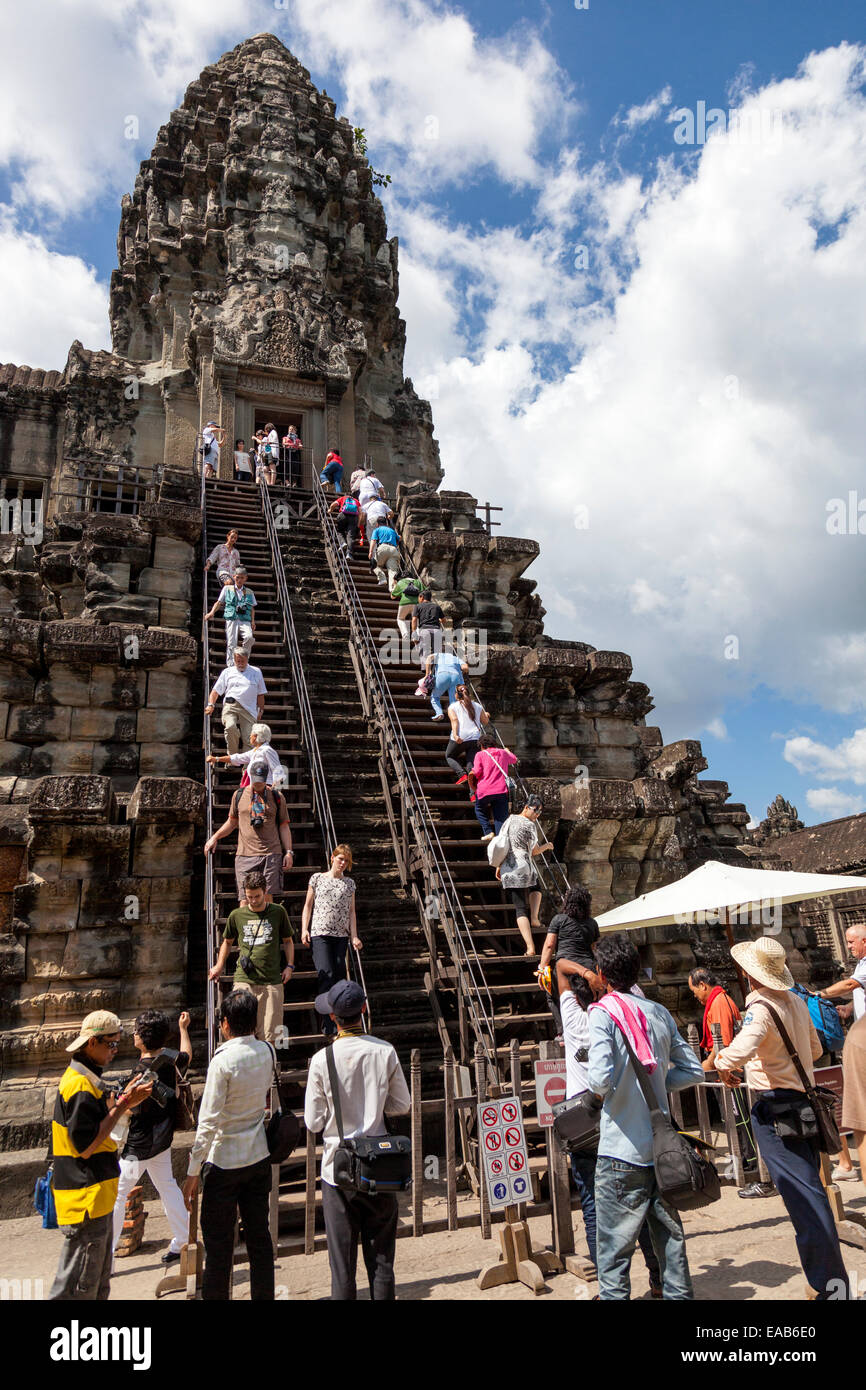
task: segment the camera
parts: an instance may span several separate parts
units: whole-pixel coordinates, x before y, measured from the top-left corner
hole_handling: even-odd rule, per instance
[[[261,815],[254,816],[251,816],[250,823],[253,828],[260,829],[265,823],[265,817]]]
[[[161,1082],[155,1070],[148,1068],[132,1074],[136,1084],[141,1084],[152,1079],[153,1084],[150,1096],[161,1108],[165,1109],[174,1096],[173,1089]]]

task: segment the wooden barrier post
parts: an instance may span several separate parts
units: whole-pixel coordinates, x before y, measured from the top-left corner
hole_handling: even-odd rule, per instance
[[[449,1232],[457,1229],[457,1185],[456,1162],[456,1131],[454,1109],[455,1090],[454,1057],[451,1046],[445,1049],[444,1060],[445,1147],[447,1220]]]
[[[702,1085],[697,1085],[695,1089],[700,1136],[702,1140],[708,1143],[712,1144],[712,1133],[709,1120],[709,1115],[706,1092]],[[689,1024],[687,1030],[687,1040],[700,1062],[700,1048],[698,1032],[694,1024]]]
[[[491,1227],[488,1197],[483,1174],[483,1158],[480,1151],[480,1135],[479,1137],[478,1172],[480,1211],[480,1222],[482,1238],[489,1239]],[[487,1097],[486,1066],[483,1051],[480,1043],[476,1043],[474,1051],[475,1076],[476,1080],[476,1103],[479,1107]]]
[[[304,1232],[304,1255],[313,1255],[315,1248],[315,1217],[316,1195],[316,1156],[315,1152],[316,1144],[315,1135],[309,1128],[306,1133],[305,1178],[305,1209]]]
[[[413,1236],[423,1235],[423,1158],[421,1072],[421,1055],[419,1049],[412,1049],[410,1057],[412,1175],[412,1220]]]

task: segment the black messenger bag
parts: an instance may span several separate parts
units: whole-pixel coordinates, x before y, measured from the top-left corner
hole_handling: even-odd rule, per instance
[[[603,1102],[597,1098],[593,1092],[587,1090],[552,1106],[552,1112],[554,1117],[553,1128],[562,1150],[569,1152],[592,1152],[597,1150],[600,1134],[600,1121]]]
[[[344,1137],[338,1080],[333,1055],[333,1043],[326,1047],[326,1058],[331,1088],[336,1123],[340,1141],[333,1160],[334,1185],[344,1191],[362,1193],[373,1196],[381,1193],[406,1191],[411,1185],[411,1142],[407,1137],[398,1135],[366,1136],[350,1139]]]

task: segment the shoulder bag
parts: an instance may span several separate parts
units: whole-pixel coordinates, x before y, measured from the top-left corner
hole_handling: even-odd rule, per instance
[[[286,1161],[295,1149],[300,1135],[299,1121],[293,1111],[283,1108],[277,1065],[276,1053],[273,1046],[269,1043],[273,1064],[274,1080],[277,1096],[277,1107],[268,1121],[264,1123],[265,1132],[271,1163],[276,1166]]]
[[[645,1068],[638,1059],[626,1034],[619,1030],[650,1112],[653,1137],[653,1165],[660,1196],[679,1212],[707,1206],[721,1197],[720,1179],[715,1166],[703,1151],[709,1147],[704,1142],[678,1130],[659,1107]]]
[[[178,1132],[190,1132],[196,1129],[195,1105],[191,1084],[178,1068],[177,1063],[179,1052],[173,1049],[163,1048],[160,1053],[175,1064],[175,1071],[174,1129]]]
[[[331,1042],[326,1048],[326,1058],[339,1141],[333,1162],[334,1185],[344,1191],[374,1195],[381,1193],[405,1191],[411,1186],[411,1142],[407,1137],[398,1135],[368,1136],[346,1139],[344,1135],[338,1081]]]
[[[840,1152],[842,1144],[835,1116],[836,1097],[829,1088],[815,1085],[811,1082],[780,1016],[768,1001],[762,997],[758,1002],[767,1008],[796,1069],[804,1088],[803,1102],[790,1099],[767,1102],[773,1117],[773,1127],[779,1138],[802,1138],[814,1140],[820,1151],[832,1155]]]
[[[569,1152],[592,1152],[597,1150],[600,1134],[600,1122],[603,1103],[592,1091],[588,1090],[553,1105],[552,1112],[554,1117],[553,1128],[562,1150]]]

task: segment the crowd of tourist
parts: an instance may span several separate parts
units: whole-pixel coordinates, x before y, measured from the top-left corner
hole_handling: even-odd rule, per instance
[[[642,993],[640,955],[628,934],[600,935],[586,887],[573,885],[545,927],[537,860],[554,849],[540,829],[543,801],[514,784],[517,756],[496,738],[490,713],[468,683],[468,664],[445,643],[446,614],[401,555],[401,540],[381,482],[370,467],[355,470],[344,492],[342,458],[331,450],[321,473],[341,545],[350,556],[363,546],[378,583],[394,598],[399,635],[421,666],[417,694],[430,701],[433,722],[448,722],[443,760],[472,802],[491,869],[509,900],[526,958],[535,959],[565,1059],[567,1098],[583,1097],[600,1112],[597,1148],[575,1148],[569,1161],[601,1300],[628,1300],[632,1253],[640,1246],[654,1299],[694,1298],[682,1219],[659,1190],[653,1151],[653,1123],[643,1079],[663,1115],[670,1116],[669,1093],[718,1078],[733,1092],[746,1198],[779,1194],[792,1223],[805,1276],[816,1298],[845,1297],[847,1275],[814,1141],[803,1122],[806,1092],[824,1048],[775,937],[732,946],[731,955],[750,985],[742,1014],[720,978],[701,966],[687,980],[702,1013],[701,1058],[683,1038],[670,1011]],[[133,1039],[139,1060],[117,1088],[102,1080],[121,1040],[121,1021],[101,1011],[85,1018],[58,1090],[52,1127],[53,1189],[64,1242],[51,1299],[106,1299],[129,1192],[147,1171],[163,1203],[172,1236],[162,1262],[176,1262],[187,1239],[189,1209],[200,1200],[205,1259],[203,1298],[229,1297],[236,1218],[243,1222],[253,1300],[274,1298],[274,1258],[269,1227],[273,1167],[265,1123],[280,1071],[275,1045],[284,1027],[284,989],[295,973],[296,931],[282,902],[283,875],[294,867],[292,829],[282,785],[286,775],[263,717],[268,693],[262,671],[252,664],[256,603],[233,529],[205,560],[205,571],[215,569],[221,590],[205,618],[225,617],[226,662],[208,695],[205,716],[211,718],[219,702],[227,752],[208,760],[240,774],[225,818],[203,845],[208,856],[224,838],[235,837],[234,869],[237,905],[229,909],[209,981],[220,982],[235,955],[231,987],[217,1009],[221,1040],[208,1067],[183,1191],[172,1174],[171,1148],[184,1108],[185,1075],[192,1057],[189,1012],[177,1017],[178,1051],[168,1046],[175,1025],[166,1013],[148,1008],[136,1018]],[[311,951],[316,978],[314,1007],[324,1045],[312,1055],[303,1115],[308,1131],[323,1133],[321,1187],[333,1300],[355,1299],[357,1250],[360,1242],[372,1300],[393,1300],[398,1203],[393,1191],[370,1192],[344,1181],[345,1141],[376,1140],[386,1135],[386,1116],[404,1114],[411,1100],[394,1046],[363,1031],[367,1002],[362,986],[347,977],[347,951],[364,949],[358,926],[352,848],[341,842],[307,884],[300,922],[300,946]],[[866,1149],[866,927],[854,926],[846,939],[856,967],[822,995],[855,1020],[844,1043],[843,1126],[851,1131],[863,1175]],[[237,439],[234,466],[239,479],[275,483],[279,444],[275,426],[267,423],[249,450]],[[210,421],[203,434],[203,469],[217,475],[224,432]],[[281,442],[291,457],[300,456],[301,441],[292,427]],[[855,1173],[845,1145],[833,1178]],[[770,1178],[760,1182],[759,1156]]]

